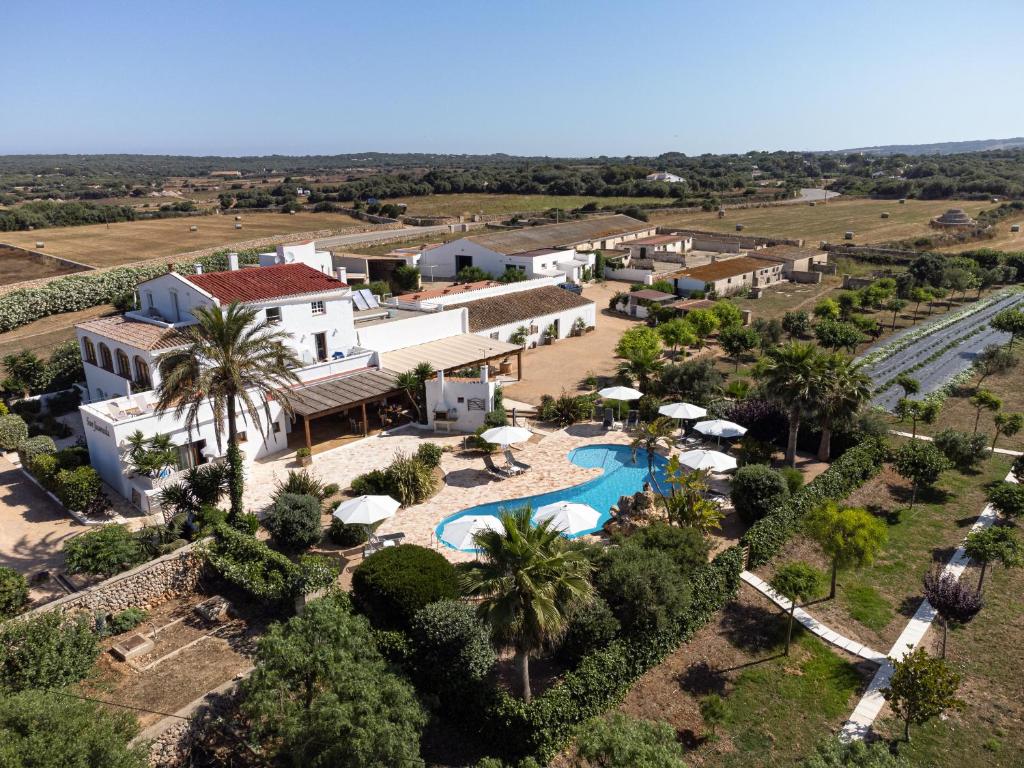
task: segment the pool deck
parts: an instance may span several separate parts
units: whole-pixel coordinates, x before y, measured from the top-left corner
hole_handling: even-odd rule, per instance
[[[479,452],[463,453],[459,451],[464,436],[423,433],[407,428],[390,435],[381,434],[315,455],[311,470],[326,483],[337,483],[345,489],[355,477],[372,469],[386,467],[398,452],[413,453],[421,442],[433,442],[456,449],[443,454],[441,466],[446,482],[440,491],[425,503],[402,509],[393,517],[383,522],[377,532],[384,534],[404,531],[407,542],[436,549],[453,562],[474,560],[473,553],[458,551],[439,543],[434,534],[437,524],[447,516],[479,504],[529,496],[578,485],[602,474],[602,469],[578,467],[568,460],[571,449],[594,444],[630,444],[630,435],[620,431],[603,432],[599,424],[580,424],[542,436],[538,435],[515,452],[516,456],[533,468],[522,475],[499,481],[487,476]],[[251,467],[247,483],[245,502],[248,510],[258,513],[268,506],[276,483],[294,468],[293,454],[258,461]]]

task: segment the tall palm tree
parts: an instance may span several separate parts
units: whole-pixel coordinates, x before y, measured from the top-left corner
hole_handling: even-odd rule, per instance
[[[871,378],[862,371],[861,365],[845,355],[834,353],[823,356],[820,361],[818,391],[814,412],[820,421],[821,435],[818,452],[818,459],[823,462],[829,461],[831,449],[831,437],[835,426],[852,419],[863,406],[870,401],[872,395]]]
[[[422,422],[422,413],[420,403],[420,391],[421,383],[415,372],[410,370],[399,374],[396,378],[396,386],[404,392],[413,406],[416,413],[417,422]]]
[[[199,423],[201,408],[207,404],[212,408],[216,440],[220,448],[225,421],[227,425],[227,455],[231,516],[236,517],[243,512],[242,500],[244,481],[241,453],[238,447],[238,412],[241,405],[243,419],[251,419],[257,429],[263,429],[260,411],[264,412],[269,427],[269,400],[274,399],[290,412],[287,386],[300,382],[293,370],[302,364],[284,342],[290,337],[287,333],[256,319],[256,310],[234,302],[225,308],[208,307],[192,310],[197,322],[180,330],[185,342],[184,346],[161,355],[157,360],[161,376],[156,407],[159,412],[173,410],[176,419],[184,416],[186,428],[191,432]]]
[[[789,430],[786,453],[786,461],[789,466],[795,466],[797,441],[801,416],[812,408],[819,394],[820,382],[818,371],[821,354],[811,343],[792,342],[770,349],[762,359],[755,374],[762,379],[764,389],[772,399],[786,406],[789,412]]]
[[[673,437],[676,430],[672,420],[666,417],[659,417],[652,421],[641,424],[635,434],[630,446],[634,464],[641,449],[646,452],[648,471],[655,486],[661,494],[654,471],[655,454],[658,447],[665,447],[670,450],[673,446]]]
[[[593,568],[580,552],[570,549],[567,540],[546,521],[531,525],[531,510],[529,506],[501,513],[502,531],[483,531],[475,536],[475,546],[481,553],[481,561],[463,573],[463,586],[468,595],[481,598],[477,612],[491,628],[495,639],[513,647],[520,678],[522,697],[528,703],[531,698],[529,656],[564,633],[573,610],[593,599],[593,588],[588,578]]]
[[[631,383],[635,380],[639,390],[647,395],[650,378],[663,370],[664,362],[660,356],[660,352],[654,352],[647,350],[640,350],[619,364],[617,372],[621,378]]]

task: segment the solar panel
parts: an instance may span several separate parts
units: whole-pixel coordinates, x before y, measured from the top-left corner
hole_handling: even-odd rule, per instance
[[[369,304],[368,304],[364,295],[364,291],[357,291],[352,294],[352,298],[357,310],[366,310],[370,308]]]
[[[361,289],[358,293],[362,295],[368,306],[367,308],[376,308],[380,306],[375,295],[368,289]]]

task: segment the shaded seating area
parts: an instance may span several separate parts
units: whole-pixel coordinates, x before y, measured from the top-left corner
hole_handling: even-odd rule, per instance
[[[383,549],[401,544],[405,538],[405,532],[398,532],[390,534],[370,536],[363,549],[363,554],[364,558],[369,556]]]
[[[499,480],[503,480],[521,473],[521,469],[509,467],[500,467],[495,464],[493,457],[490,453],[484,453],[484,463],[487,473],[492,477]]]

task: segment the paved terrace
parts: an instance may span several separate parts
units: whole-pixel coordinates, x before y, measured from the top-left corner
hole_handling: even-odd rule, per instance
[[[472,560],[473,554],[453,550],[437,542],[434,533],[437,524],[446,516],[478,504],[538,494],[579,484],[599,475],[600,469],[575,467],[567,458],[569,451],[580,446],[602,443],[629,444],[630,437],[622,431],[604,432],[598,424],[581,424],[545,435],[538,434],[516,451],[517,457],[532,467],[528,473],[501,481],[491,479],[484,471],[480,452],[461,453],[463,436],[420,432],[410,428],[367,438],[315,455],[311,470],[326,483],[337,483],[345,490],[355,477],[372,469],[386,467],[398,452],[414,453],[420,444],[429,441],[456,449],[443,455],[441,466],[447,481],[439,492],[425,503],[402,509],[392,518],[384,521],[378,529],[379,533],[405,532],[407,542],[437,549],[454,562]],[[286,477],[288,469],[296,469],[293,453],[256,462],[251,468],[246,487],[245,504],[250,511],[261,512],[269,505],[276,483]]]

